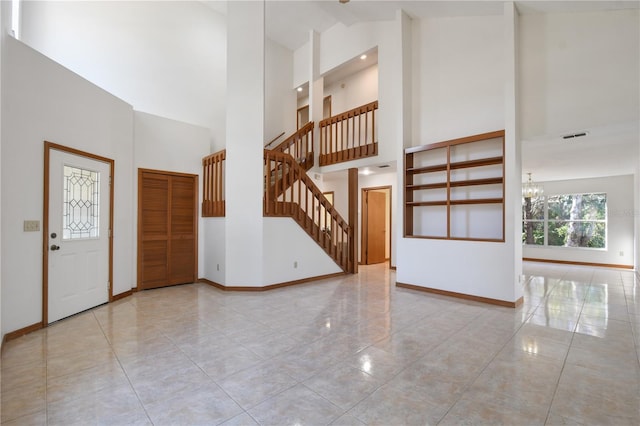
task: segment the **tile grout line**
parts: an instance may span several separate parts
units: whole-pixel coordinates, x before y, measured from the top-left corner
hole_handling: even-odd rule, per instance
[[[515,330],[509,339],[501,346],[490,360],[486,364],[474,378],[467,384],[465,386],[459,396],[449,407],[444,415],[440,418],[436,424],[441,423],[451,411],[456,404],[461,400],[464,395],[473,385],[483,373],[490,364],[495,360],[498,355],[507,345],[513,338],[522,328],[533,315],[533,313],[529,313],[526,320],[521,323],[519,327]],[[539,305],[536,306],[536,310]]]
[[[586,295],[582,303],[581,308],[572,333],[567,352],[563,360],[562,366],[560,370],[558,377],[547,413],[544,424],[548,424],[550,415],[551,415],[551,410],[558,391],[559,384],[562,378],[568,357],[572,347],[573,342],[580,319],[582,315],[582,311],[584,308],[584,304],[586,299]],[[591,286],[591,282],[593,278],[593,274],[592,272],[587,291]]]
[[[105,331],[100,322],[95,315],[95,311],[92,312],[104,336],[106,341],[107,341],[112,352],[126,378],[140,405],[144,411],[147,418],[152,425],[154,425],[152,420],[146,407],[141,400],[139,395],[131,380],[118,355],[113,348],[112,343],[107,336]]]

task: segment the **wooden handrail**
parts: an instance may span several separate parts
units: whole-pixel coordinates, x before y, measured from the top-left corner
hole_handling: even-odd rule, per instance
[[[314,122],[311,121],[302,127],[284,140],[278,145],[271,150],[275,152],[279,152],[291,155],[305,170],[309,170],[314,165],[313,144],[313,136]]]
[[[308,233],[345,272],[354,272],[355,259],[353,251],[353,229],[341,216],[307,174],[303,167],[290,155],[271,150],[265,150],[264,155],[265,173],[264,216],[285,217],[291,217]]]
[[[377,147],[375,117],[379,101],[375,101],[325,119],[319,123],[320,135],[320,161],[321,166],[377,155]]]
[[[224,183],[225,169],[226,149],[203,158],[202,162],[203,166],[203,190],[202,217],[225,217],[225,204]]]
[[[284,131],[282,132],[270,141],[267,143],[266,143],[264,147],[266,148],[270,146],[272,144],[278,139],[284,135],[285,135],[286,132]]]

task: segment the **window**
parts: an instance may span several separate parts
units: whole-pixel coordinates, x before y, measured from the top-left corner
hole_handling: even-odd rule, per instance
[[[99,195],[99,185],[100,173],[93,171],[64,165],[63,204],[63,240],[73,240],[93,238],[99,238],[99,222],[100,216]]]
[[[563,247],[597,248],[601,249],[606,248],[606,222],[607,210],[606,193],[592,193],[590,194],[571,194],[555,195],[544,198],[524,198],[523,203],[523,231],[522,235],[523,243],[529,245],[541,245]]]

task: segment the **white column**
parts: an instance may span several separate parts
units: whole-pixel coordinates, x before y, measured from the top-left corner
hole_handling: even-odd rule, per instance
[[[2,135],[2,113],[5,109],[2,103],[2,67],[4,51],[4,42],[6,35],[6,19],[7,5],[11,2],[1,1],[0,4],[0,154],[1,152],[3,138]],[[2,328],[2,273],[1,262],[0,265],[0,339],[3,339],[5,334]],[[2,188],[1,176],[0,178],[0,225],[2,222],[1,220]],[[0,260],[1,258],[2,236],[1,225],[0,228]],[[1,164],[2,164],[1,153],[0,155],[0,176],[2,175]]]
[[[309,59],[310,63],[309,70],[309,120],[315,122],[314,131],[314,168],[320,167],[318,157],[320,153],[320,138],[319,123],[323,117],[324,80],[320,75],[320,35],[312,29],[309,34],[309,46],[310,52]]]
[[[412,79],[412,56],[413,52],[412,35],[412,20],[403,10],[397,10],[396,15],[396,21],[400,44],[398,48],[399,59],[393,61],[396,65],[398,74],[393,76],[400,82],[399,99],[394,119],[401,125],[397,126],[395,139],[396,143],[397,162],[398,166],[397,181],[396,202],[392,217],[397,225],[392,229],[391,260],[391,265],[397,265],[397,243],[404,234],[404,196],[400,194],[404,184],[404,172],[403,168],[404,148],[412,146],[412,113],[412,94],[413,90]],[[379,90],[384,93],[384,87]],[[383,68],[382,73],[387,69]]]
[[[505,244],[512,248],[513,258],[513,263],[509,262],[505,264],[505,268],[513,268],[514,292],[513,300],[517,301],[523,295],[522,286],[522,256],[521,229],[522,201],[521,182],[522,178],[521,163],[521,144],[518,107],[518,13],[513,1],[504,3],[505,31],[505,135]]]
[[[264,21],[265,5],[263,1],[228,2],[227,11],[227,74],[226,169],[225,185],[226,205],[226,276],[225,285],[230,286],[263,286],[263,243],[263,155],[264,133],[264,54],[265,50]]]

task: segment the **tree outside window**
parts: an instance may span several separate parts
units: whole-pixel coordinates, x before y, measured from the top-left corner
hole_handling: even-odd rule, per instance
[[[600,248],[606,248],[606,193],[594,193],[590,194],[570,194],[556,195],[538,199],[523,199],[523,243],[531,245],[543,245],[565,247]]]

